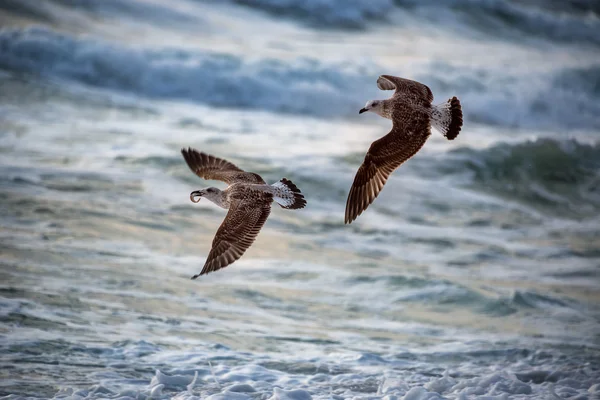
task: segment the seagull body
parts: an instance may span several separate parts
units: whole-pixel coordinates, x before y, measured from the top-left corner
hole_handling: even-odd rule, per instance
[[[359,113],[370,111],[393,121],[392,130],[385,136],[372,143],[362,164],[358,169],[347,199],[345,218],[345,223],[351,223],[375,200],[391,173],[420,150],[430,135],[432,125],[437,129],[449,140],[454,140],[462,128],[462,112],[460,101],[455,97],[439,105],[432,105],[433,94],[427,86],[418,82],[388,75],[381,75],[376,83],[380,90],[395,90],[391,98],[384,100],[370,100]]]
[[[258,174],[244,171],[228,161],[189,148],[182,150],[182,154],[190,169],[200,177],[209,180],[218,180],[226,182],[229,186],[224,190],[212,187],[194,191],[190,194],[191,201],[197,203],[203,197],[209,200],[220,207],[229,210],[216,234],[212,244],[212,248],[201,272],[191,278],[193,279],[225,267],[238,260],[252,244],[270,214],[273,201],[277,202],[282,208],[291,209],[299,209],[305,207],[306,201],[298,188],[290,181],[285,178],[271,185],[267,184]]]

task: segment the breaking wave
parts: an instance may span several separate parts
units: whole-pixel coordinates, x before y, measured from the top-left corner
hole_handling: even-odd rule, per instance
[[[92,39],[80,39],[40,28],[6,31],[0,33],[0,68],[21,72],[28,72],[46,77],[67,79],[98,87],[119,90],[156,98],[181,99],[223,107],[255,108],[290,113],[319,115],[344,114],[358,106],[347,100],[344,91],[351,90],[362,74],[361,70],[337,65],[325,65],[314,60],[303,59],[291,64],[275,60],[248,62],[236,56],[210,52],[190,52],[176,49],[142,50],[127,48]]]
[[[18,73],[29,73],[51,79],[64,79],[102,88],[113,89],[146,97],[184,100],[220,107],[244,108],[323,117],[354,116],[367,99],[347,94],[374,93],[376,73],[384,70],[372,65],[345,63],[326,63],[306,58],[287,61],[268,59],[249,61],[234,55],[203,51],[191,51],[168,48],[154,50],[130,48],[90,38],[79,38],[40,28],[0,31],[0,68]],[[524,74],[520,75],[474,67],[468,68],[437,62],[424,65],[415,78],[429,85],[436,95],[436,101],[440,102],[453,95],[459,95],[467,120],[510,127],[532,127],[552,129],[600,128],[600,65],[556,70],[543,75]]]
[[[485,150],[461,149],[454,151],[453,155],[462,161],[454,165],[454,172],[459,173],[465,168],[472,173],[477,187],[484,190],[490,190],[503,197],[520,200],[538,206],[551,208],[560,214],[593,215],[600,211],[600,144],[584,144],[574,140],[564,140],[541,139],[533,141],[528,141],[517,144],[499,144]]]
[[[430,67],[428,72],[418,74],[417,79],[428,84],[436,95],[436,102],[457,94],[461,100],[466,118],[482,123],[500,126],[535,128],[554,130],[585,128],[600,128],[600,65],[596,65],[559,69],[544,73],[529,73],[517,74],[504,71],[495,71],[490,69],[461,67],[442,62],[434,62]]]

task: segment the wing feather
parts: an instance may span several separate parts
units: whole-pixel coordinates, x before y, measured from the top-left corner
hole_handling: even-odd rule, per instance
[[[345,214],[345,223],[351,223],[373,202],[383,188],[391,173],[420,150],[425,143],[431,132],[429,120],[426,116],[414,113],[408,116],[404,113],[404,118],[393,118],[394,126],[388,134],[372,143],[361,166],[357,172],[348,196]],[[396,113],[402,113],[398,109]]]
[[[270,197],[265,194],[263,198],[249,198],[245,200],[233,201],[225,218],[218,230],[213,241],[212,246],[202,271],[198,274],[193,276],[192,280],[200,276],[218,270],[227,266],[239,259],[252,244],[269,216],[271,209],[272,196]]]
[[[259,175],[254,173],[244,171],[232,163],[225,160],[196,150],[191,148],[181,150],[183,157],[191,170],[202,179],[211,180],[219,180],[230,184],[238,182],[262,184],[266,182]]]
[[[377,81],[378,88],[382,90],[395,90],[394,96],[399,93],[419,99],[429,104],[433,101],[433,94],[429,87],[416,81],[389,75],[381,75]]]

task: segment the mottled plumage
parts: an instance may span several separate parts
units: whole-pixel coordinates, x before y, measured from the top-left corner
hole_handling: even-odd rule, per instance
[[[229,184],[228,188],[222,191],[216,188],[209,188],[192,192],[189,198],[194,202],[199,202],[201,197],[205,197],[221,207],[229,210],[223,222],[217,231],[212,244],[212,248],[201,272],[191,279],[225,267],[239,259],[252,244],[266,221],[271,211],[271,202],[276,201],[282,208],[293,209],[303,208],[306,204],[304,197],[296,186],[290,181],[285,178],[270,186],[257,174],[244,171],[228,161],[189,148],[182,150],[182,154],[190,169],[200,177],[209,180],[220,180]]]
[[[427,86],[415,81],[383,74],[377,81],[378,87],[382,90],[396,90],[390,99],[379,101],[371,101],[359,112],[373,111],[385,118],[391,119],[393,123],[391,131],[385,136],[373,142],[368,151],[362,164],[358,170],[348,196],[345,217],[345,223],[351,223],[373,202],[382,189],[391,173],[420,150],[430,135],[432,124],[438,129],[450,140],[454,139],[458,134],[462,126],[462,112],[459,100],[455,96],[444,104],[435,106],[431,104],[433,100],[433,94]]]

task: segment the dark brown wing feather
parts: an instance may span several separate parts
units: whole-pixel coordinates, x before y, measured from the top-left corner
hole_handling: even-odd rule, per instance
[[[373,142],[368,151],[362,164],[358,170],[348,196],[345,215],[345,223],[352,223],[374,200],[382,189],[391,173],[420,150],[431,133],[429,118],[425,113],[411,113],[407,110],[397,108],[394,112],[394,125],[391,131],[385,136]]]
[[[200,276],[223,268],[238,260],[252,244],[266,221],[271,211],[272,196],[264,193],[259,197],[254,196],[243,200],[233,200],[226,217],[218,230],[213,241],[211,250],[200,274],[194,275],[191,279],[195,279]]]
[[[399,93],[410,96],[415,99],[419,99],[428,106],[433,100],[433,95],[429,87],[421,83],[408,79],[387,75],[381,75],[377,81],[378,88],[382,90],[395,90],[395,95]]]
[[[244,171],[232,163],[220,158],[215,157],[191,148],[181,150],[183,156],[186,162],[192,171],[200,177],[207,180],[219,180],[230,184],[238,182],[262,184],[266,182],[257,174]]]

